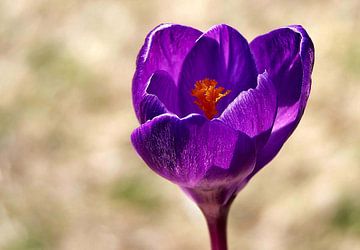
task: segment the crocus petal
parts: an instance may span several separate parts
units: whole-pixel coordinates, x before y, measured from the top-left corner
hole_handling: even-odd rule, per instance
[[[227,90],[231,90],[230,94],[218,103],[219,115],[227,105],[242,91],[256,87],[256,81],[257,73],[254,61],[247,41],[239,32],[227,25],[216,25],[201,36],[189,53],[184,62],[180,75],[179,87],[180,89],[180,98],[179,96],[181,115],[185,116],[191,113],[199,113],[203,112],[194,104],[194,98],[190,93],[196,81],[208,78],[216,80],[219,84]]]
[[[257,79],[257,72],[254,60],[247,40],[235,29],[225,24],[221,24],[213,27],[202,36],[205,36],[216,40],[219,45],[220,55],[222,55],[225,66],[225,78],[220,80],[221,82],[221,86],[232,91],[230,93],[223,101],[218,104],[220,112],[241,92],[256,87]]]
[[[153,119],[155,117],[165,113],[168,113],[168,111],[164,105],[159,99],[157,96],[153,95],[146,94],[142,99],[139,108],[139,115],[140,115],[139,119],[140,123],[144,123],[149,120]]]
[[[259,74],[266,70],[269,74],[270,78],[276,87],[278,99],[278,110],[272,132],[268,141],[262,150],[258,151],[258,157],[257,164],[254,171],[251,176],[252,176],[271,160],[278,153],[282,146],[292,133],[298,124],[303,114],[310,91],[311,81],[311,76],[314,60],[314,47],[310,38],[304,29],[300,26],[291,26],[279,29],[258,37],[250,43],[250,47],[255,59]]]
[[[145,123],[133,132],[131,139],[134,146],[139,154],[147,164],[151,168],[160,175],[181,186],[190,188],[197,187],[209,188],[216,186],[228,185],[241,182],[251,173],[255,164],[255,149],[254,142],[246,135],[231,128],[216,120],[210,121],[199,115],[194,115],[181,119],[176,116],[170,115],[163,115],[157,117],[150,121]]]
[[[153,118],[162,114],[167,113],[174,111],[178,107],[174,104],[177,102],[171,102],[172,100],[177,98],[176,87],[173,81],[168,73],[164,71],[156,71],[149,79],[147,84],[147,88],[140,103],[139,110],[139,117],[140,123],[144,123],[149,120],[153,119]]]
[[[179,80],[179,102],[180,116],[183,117],[191,113],[195,113],[202,114],[202,110],[197,107],[194,103],[195,98],[191,95],[191,91],[194,87],[196,81],[202,80],[206,78],[213,79],[219,82],[224,78],[224,63],[220,52],[218,43],[214,39],[202,36],[195,44],[185,59],[183,65]]]
[[[257,140],[257,147],[258,149],[265,144],[271,132],[274,122],[277,110],[277,101],[276,90],[266,72],[263,74],[258,76],[258,86],[254,89],[250,89],[239,94],[239,96],[227,107],[219,118],[223,122],[234,129],[240,131]]]
[[[161,24],[149,33],[142,48],[139,53],[136,65],[136,70],[134,75],[132,88],[133,102],[137,117],[141,121],[140,117],[145,115],[140,114],[140,104],[145,96],[144,94],[147,87],[148,80],[153,73],[159,70],[167,71],[176,84],[177,84],[179,72],[183,61],[188,52],[193,46],[196,40],[202,33],[199,31],[190,27],[173,24]]]
[[[146,93],[154,95],[158,97],[159,99],[164,105],[168,111],[177,114],[178,105],[177,104],[177,96],[178,98],[177,89],[175,83],[169,74],[165,71],[156,71],[150,78],[147,89],[146,88]]]

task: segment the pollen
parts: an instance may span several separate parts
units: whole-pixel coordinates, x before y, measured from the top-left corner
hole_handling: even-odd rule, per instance
[[[230,93],[230,90],[223,91],[226,90],[222,87],[215,87],[219,83],[215,80],[205,78],[207,79],[196,81],[194,88],[190,94],[196,98],[194,102],[204,113],[209,120],[213,118],[218,114],[218,110],[216,108],[217,103],[224,97]]]

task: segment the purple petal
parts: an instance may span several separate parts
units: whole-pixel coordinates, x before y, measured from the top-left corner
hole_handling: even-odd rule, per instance
[[[298,124],[304,111],[310,91],[311,81],[311,76],[314,60],[314,47],[310,38],[304,29],[300,26],[290,26],[288,27],[279,29],[258,37],[254,41],[250,43],[250,47],[255,59],[257,67],[259,72],[267,71],[277,90],[278,102],[278,110],[273,129],[270,137],[263,149],[258,152],[258,159],[256,167],[252,176],[271,160],[278,153],[282,146],[292,133]]]
[[[133,87],[132,91],[133,95],[133,103],[138,119],[141,120],[140,117],[145,115],[140,114],[140,104],[145,95],[145,91],[147,87],[148,80],[153,73],[159,70],[166,71],[174,81],[176,86],[178,80],[178,76],[181,68],[182,63],[189,50],[193,47],[195,41],[202,33],[199,31],[190,27],[172,24],[161,24],[149,33],[142,48],[139,53],[137,60],[135,74],[133,80]]]
[[[147,85],[148,86],[141,100],[139,108],[139,119],[141,124],[158,116],[162,114],[171,112],[175,113],[177,107],[175,102],[171,101],[177,98],[177,94],[176,87],[173,81],[167,72],[163,71],[156,71],[149,79]]]
[[[271,132],[274,122],[277,110],[277,101],[276,90],[269,78],[267,73],[258,76],[258,86],[254,89],[250,89],[241,93],[223,112],[219,119],[229,126],[236,130],[240,131],[257,140],[257,148],[262,147],[267,140]]]
[[[239,32],[227,25],[216,25],[200,37],[186,58],[184,62],[180,76],[179,86],[180,90],[180,96],[179,96],[181,116],[185,116],[191,113],[203,113],[194,103],[194,97],[191,96],[191,91],[194,87],[196,81],[208,78],[216,80],[220,86],[231,90],[230,94],[219,102],[218,106],[219,114],[223,111],[226,106],[242,91],[256,87],[256,80],[257,74],[255,64],[247,41]]]
[[[300,34],[288,28],[282,28],[256,38],[250,43],[250,46],[255,59],[259,74],[267,70],[279,93],[279,106],[288,106],[296,102],[299,98],[301,90],[302,70],[301,60],[299,54],[301,42],[301,38]]]
[[[170,112],[177,114],[178,110],[177,99],[178,98],[177,89],[173,80],[169,74],[165,71],[156,71],[151,77],[149,81],[148,86],[146,90],[147,93],[150,94],[157,96],[167,109]]]
[[[222,55],[225,66],[225,77],[220,84],[226,89],[230,89],[231,91],[229,95],[223,101],[219,103],[219,113],[221,113],[235,97],[237,97],[240,92],[247,90],[250,88],[255,88],[257,83],[257,72],[254,60],[247,41],[236,29],[224,24],[215,26],[205,33],[204,36],[214,39],[219,44],[220,54]]]
[[[140,123],[144,123],[149,120],[153,119],[155,117],[165,113],[168,113],[168,111],[164,105],[159,99],[157,96],[153,95],[146,94],[141,101],[141,102],[139,106],[139,119]]]
[[[191,113],[196,113],[201,114],[204,112],[194,104],[195,98],[190,94],[195,85],[196,81],[202,80],[206,78],[213,79],[220,83],[224,77],[225,72],[221,55],[218,44],[214,39],[202,36],[196,43],[185,59],[183,65],[179,81],[179,102],[180,116],[183,117]]]
[[[131,137],[133,145],[139,154],[143,159],[155,172],[171,181],[184,187],[196,187],[200,186],[204,188],[208,187],[233,185],[244,180],[253,169],[255,162],[255,147],[253,142],[249,137],[242,133],[234,130],[225,125],[221,122],[216,120],[210,121],[199,115],[193,115],[180,120],[177,116],[166,115],[162,115],[142,125],[134,131]]]

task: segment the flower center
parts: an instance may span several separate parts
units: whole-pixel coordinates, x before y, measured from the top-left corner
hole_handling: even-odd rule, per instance
[[[218,103],[220,99],[224,97],[230,93],[230,90],[226,90],[226,92],[222,93],[225,89],[221,87],[216,88],[217,83],[218,84],[216,80],[205,78],[204,80],[200,80],[195,83],[195,86],[191,93],[192,96],[196,97],[196,100],[194,102],[204,113],[205,115],[209,120],[213,118],[218,112],[216,108],[216,104]]]

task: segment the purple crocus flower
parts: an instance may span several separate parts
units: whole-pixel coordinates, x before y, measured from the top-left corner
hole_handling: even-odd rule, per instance
[[[149,33],[138,55],[133,84],[133,103],[137,117],[141,125],[132,133],[131,140],[137,152],[151,169],[163,177],[180,186],[199,206],[206,218],[210,232],[212,249],[226,250],[226,220],[229,208],[236,195],[260,169],[273,159],[299,123],[309,97],[314,56],[314,49],[312,41],[304,29],[298,25],[283,27],[257,37],[250,43],[235,29],[227,25],[217,25],[204,33],[193,28],[175,24],[161,24]]]

